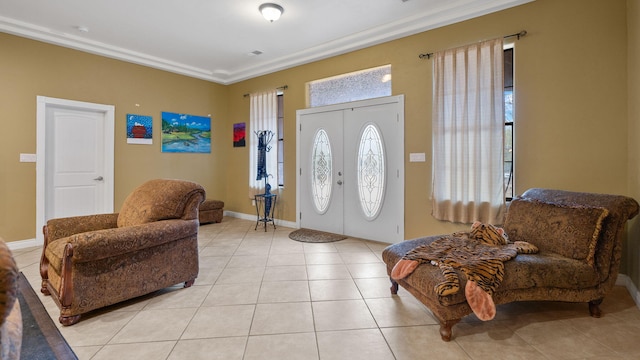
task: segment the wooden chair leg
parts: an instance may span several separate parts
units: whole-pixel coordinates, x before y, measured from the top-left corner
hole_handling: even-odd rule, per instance
[[[80,319],[81,315],[67,316],[62,316],[62,314],[59,318],[59,322],[63,325],[66,326],[70,326],[76,324]]]
[[[440,321],[440,334],[443,341],[448,342],[451,340],[452,334],[452,327],[457,323],[461,320],[460,319],[456,319],[454,320]]]
[[[392,294],[395,295],[397,294],[399,286],[397,282],[394,280],[390,278],[391,284],[392,284],[390,289]]]
[[[602,314],[600,307],[601,302],[602,304],[603,298],[595,300],[589,302],[589,311],[591,316],[595,318],[599,318],[603,315]]]
[[[45,255],[45,251],[49,241],[48,230],[47,225],[43,226],[44,242],[40,262],[41,286],[40,292],[46,295],[50,295],[47,285],[48,281],[48,270],[49,262]]]

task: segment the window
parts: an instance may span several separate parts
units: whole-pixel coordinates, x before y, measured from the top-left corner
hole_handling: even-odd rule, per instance
[[[274,141],[278,135],[278,99],[276,89],[266,92],[250,94],[250,99],[249,146],[249,195],[252,199],[255,194],[264,193],[267,182],[272,187],[280,183],[278,179],[278,148],[279,142]],[[264,151],[258,151],[258,144],[262,145]]]
[[[360,204],[366,219],[371,220],[375,219],[381,210],[385,186],[385,178],[386,173],[384,148],[380,131],[374,124],[368,124],[362,132],[358,152],[357,169],[358,189]]]
[[[505,207],[504,190],[504,98],[503,38],[499,38],[443,51],[435,52],[433,60],[433,80],[432,137],[433,150],[432,175],[432,216],[439,220],[464,223],[479,221],[487,223],[501,223]]]
[[[278,150],[278,155],[277,159],[278,169],[277,167],[278,175],[278,186],[283,188],[284,184],[284,111],[283,100],[284,96],[283,93],[278,93],[277,98],[277,128]]]
[[[514,97],[513,74],[513,59],[514,49],[512,47],[504,50],[504,90],[505,116],[504,161],[504,176],[505,200],[509,201],[513,199],[514,161],[513,133],[514,121],[514,112],[513,101]]]
[[[312,155],[312,175],[311,180],[312,196],[316,210],[320,214],[324,214],[328,208],[329,202],[331,198],[332,190],[332,148],[328,135],[324,129],[319,129],[314,137]]]
[[[379,67],[367,69],[313,81],[308,83],[308,101],[309,107],[315,107],[388,96],[392,95],[391,88],[391,64]]]

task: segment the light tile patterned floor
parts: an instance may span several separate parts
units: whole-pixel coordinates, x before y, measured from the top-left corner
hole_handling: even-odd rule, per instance
[[[401,288],[398,296],[390,296],[389,283],[381,256],[385,244],[354,239],[324,244],[301,243],[288,239],[289,227],[266,231],[254,231],[254,222],[226,217],[222,223],[200,226],[200,273],[194,287],[186,289],[176,286],[84,316],[77,325],[59,328],[80,359],[206,359],[243,360],[367,359],[635,359],[640,358],[640,311],[625,288],[618,285],[602,305],[604,316],[599,319],[589,317],[586,304],[546,303],[517,303],[499,306],[496,319],[482,323],[470,315],[453,328],[454,339],[448,343],[441,341],[437,323],[426,308]],[[39,294],[40,284],[38,265],[41,251],[38,247],[13,251],[19,266]],[[57,308],[52,299],[39,295],[53,319],[57,319]]]

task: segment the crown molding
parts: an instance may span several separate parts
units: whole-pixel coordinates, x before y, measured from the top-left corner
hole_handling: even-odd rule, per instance
[[[54,31],[48,28],[0,16],[0,31],[11,34],[90,53],[200,79],[225,85],[231,84],[278,71],[350,52],[451,24],[531,2],[536,0],[494,0],[492,1],[473,2],[465,1],[448,3],[440,9],[422,12],[410,17],[365,31],[357,33],[289,55],[256,63],[252,66],[232,71],[224,69],[214,71],[172,61],[151,55],[84,38],[72,34]]]

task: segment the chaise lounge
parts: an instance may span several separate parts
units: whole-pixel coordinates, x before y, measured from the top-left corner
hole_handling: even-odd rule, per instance
[[[520,254],[504,263],[504,278],[491,297],[496,305],[517,301],[555,301],[588,303],[591,316],[601,317],[600,303],[615,284],[620,265],[626,221],[638,215],[639,205],[635,200],[624,196],[584,193],[546,189],[530,189],[510,204],[503,227],[511,242],[525,241],[536,246],[540,252],[533,254]],[[441,340],[450,341],[453,326],[472,311],[463,291],[443,296],[437,295],[434,288],[445,280],[441,270],[436,266],[425,263],[420,265],[409,275],[401,279],[391,279],[391,293],[396,294],[400,285],[429,308],[440,323]],[[406,241],[388,246],[382,255],[390,277],[396,263],[412,250],[419,246],[432,243],[444,235],[436,235]],[[462,290],[467,280],[462,271],[456,269]]]
[[[64,325],[72,325],[79,321],[81,315],[90,311],[150,293],[157,290],[183,282],[187,288],[193,284],[199,272],[197,235],[199,226],[198,207],[205,198],[205,190],[198,184],[182,180],[156,179],[142,184],[127,197],[119,213],[82,216],[49,220],[44,228],[45,240],[40,266],[42,281],[41,292],[52,297],[60,309],[59,321]]]

